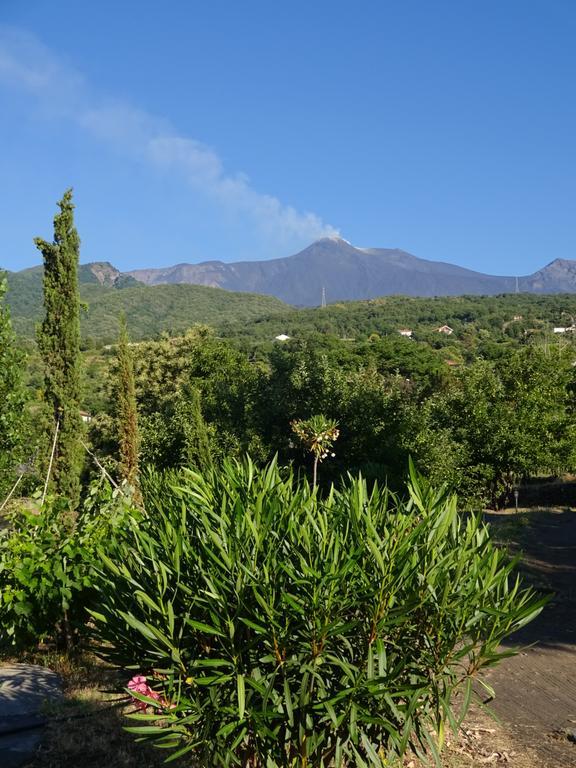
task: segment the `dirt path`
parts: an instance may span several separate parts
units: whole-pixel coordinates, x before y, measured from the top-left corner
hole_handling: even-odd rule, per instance
[[[533,768],[576,768],[576,510],[558,508],[546,511],[526,512],[513,518],[511,513],[486,515],[496,531],[506,528],[511,539],[511,549],[523,552],[523,568],[527,578],[540,588],[553,593],[553,598],[538,618],[511,639],[514,645],[534,644],[519,655],[506,661],[486,674],[486,678],[496,690],[497,696],[491,705],[520,752],[524,750],[535,754],[538,761]]]

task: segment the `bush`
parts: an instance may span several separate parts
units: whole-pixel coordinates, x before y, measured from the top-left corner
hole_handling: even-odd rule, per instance
[[[164,476],[149,476],[144,486],[148,515],[100,551],[100,608],[94,613],[96,642],[103,658],[138,675],[131,687],[140,703],[133,732],[181,755],[193,749],[195,758],[203,766],[381,766],[408,750],[432,753],[438,762],[446,723],[455,727],[464,713],[452,709],[453,692],[463,688],[463,711],[468,707],[474,673],[508,654],[497,648],[503,638],[532,619],[543,605],[511,575],[513,565],[491,544],[487,530],[477,517],[460,520],[455,497],[433,490],[413,473],[406,503],[375,486],[369,494],[363,479],[352,479],[339,491],[332,489],[325,499],[273,463],[259,472],[250,461],[225,464],[222,470],[203,477],[189,470]]]
[[[47,640],[61,647],[69,647],[79,639],[89,618],[86,608],[94,596],[92,575],[95,552],[100,542],[109,540],[117,528],[122,527],[126,517],[134,514],[121,492],[112,492],[108,486],[95,483],[76,522],[70,515],[67,499],[48,499],[42,508],[20,506],[10,515],[9,526],[0,532],[0,651],[29,648]]]

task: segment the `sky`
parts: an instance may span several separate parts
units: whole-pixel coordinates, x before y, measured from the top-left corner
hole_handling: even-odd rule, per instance
[[[208,3],[185,0],[100,0],[96,3],[61,0],[0,0],[0,267],[15,271],[41,262],[32,238],[51,238],[56,204],[67,187],[74,187],[76,222],[82,241],[81,261],[109,261],[122,270],[216,259],[227,261],[276,258],[297,252],[319,237],[339,235],[360,247],[402,248],[422,258],[445,261],[492,274],[528,275],[556,258],[576,258],[576,5],[574,0],[306,0],[212,0]]]

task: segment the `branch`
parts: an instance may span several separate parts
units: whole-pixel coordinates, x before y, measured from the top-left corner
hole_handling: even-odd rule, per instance
[[[60,416],[58,416],[56,421],[56,425],[48,469],[44,487],[42,496],[41,501],[41,507],[44,503],[46,496],[54,458],[56,447],[60,423]]]

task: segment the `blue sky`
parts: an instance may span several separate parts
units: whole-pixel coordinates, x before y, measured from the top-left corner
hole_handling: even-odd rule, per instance
[[[108,260],[123,269],[214,259],[230,260],[283,257],[299,250],[321,235],[337,232],[359,247],[400,247],[424,258],[449,261],[484,272],[527,275],[555,258],[576,258],[576,4],[571,0],[400,0],[287,2],[215,0],[209,2],[133,0],[80,3],[76,0],[0,0],[0,218],[2,226],[0,266],[15,270],[40,262],[32,237],[50,237],[55,204],[67,186],[74,186],[83,261]]]

